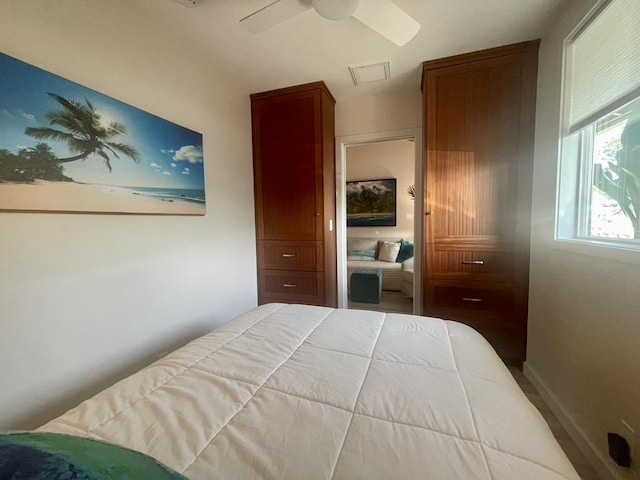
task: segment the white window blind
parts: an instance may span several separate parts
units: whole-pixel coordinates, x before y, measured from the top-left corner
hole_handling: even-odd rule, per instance
[[[597,15],[571,38],[568,45],[569,59],[569,70],[567,90],[570,94],[568,121],[569,133],[575,132],[588,124],[622,106],[640,95],[640,0],[610,0]]]

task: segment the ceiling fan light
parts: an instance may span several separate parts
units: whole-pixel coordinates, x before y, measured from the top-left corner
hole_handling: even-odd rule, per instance
[[[343,20],[352,15],[356,10],[359,4],[359,0],[312,0],[312,4],[317,13],[324,18],[331,20]]]

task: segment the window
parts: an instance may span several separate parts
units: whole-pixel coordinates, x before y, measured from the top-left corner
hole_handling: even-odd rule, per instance
[[[557,238],[601,245],[640,249],[640,27],[640,0],[609,0],[602,1],[565,42],[564,103],[562,148],[559,180],[557,221]]]

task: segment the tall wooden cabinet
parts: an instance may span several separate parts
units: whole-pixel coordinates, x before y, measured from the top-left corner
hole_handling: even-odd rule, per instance
[[[510,363],[520,363],[525,359],[527,322],[531,190],[538,41],[533,41],[423,63],[423,105],[426,155],[425,182],[425,237],[424,314],[460,321],[473,326],[489,340],[503,359]]]
[[[259,303],[282,302],[337,306],[335,211],[336,206],[334,108],[335,100],[323,82],[308,84],[251,95],[254,172],[257,242]]]

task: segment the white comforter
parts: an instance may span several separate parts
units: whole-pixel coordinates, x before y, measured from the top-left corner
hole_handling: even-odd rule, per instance
[[[102,439],[147,453],[192,479],[483,479],[579,479],[537,410],[530,404],[486,341],[470,328],[461,324],[426,317],[270,303],[255,309],[111,387],[39,429]]]

